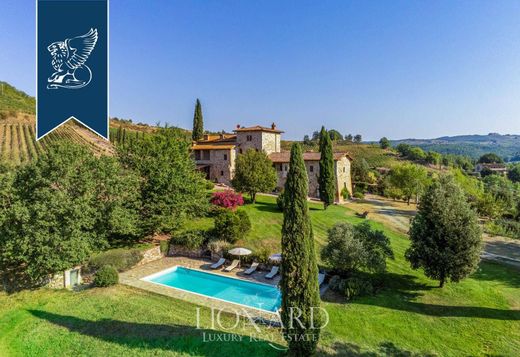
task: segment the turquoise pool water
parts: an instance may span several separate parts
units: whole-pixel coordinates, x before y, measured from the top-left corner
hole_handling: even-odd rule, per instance
[[[230,302],[272,312],[276,312],[279,308],[281,303],[281,293],[279,289],[273,286],[251,282],[219,275],[186,268],[180,266],[164,272],[152,275],[144,280],[163,285]]]

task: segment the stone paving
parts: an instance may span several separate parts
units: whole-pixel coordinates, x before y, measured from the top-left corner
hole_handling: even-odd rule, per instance
[[[196,269],[227,276],[276,286],[280,279],[279,275],[271,280],[263,278],[268,273],[264,271],[258,271],[249,276],[242,273],[248,267],[238,268],[231,272],[224,272],[222,268],[213,270],[209,266],[215,262],[209,260],[199,259],[195,259],[184,257],[166,257],[141,266],[120,274],[120,283],[148,291],[195,303],[207,307],[211,307],[233,313],[237,313],[243,316],[250,316],[275,321],[279,321],[278,314],[245,307],[243,306],[214,299],[145,281],[140,279],[177,265],[189,268]]]

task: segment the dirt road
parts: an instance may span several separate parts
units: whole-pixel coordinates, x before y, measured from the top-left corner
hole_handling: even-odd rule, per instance
[[[407,234],[410,226],[410,219],[416,214],[416,205],[412,204],[408,205],[403,202],[394,201],[383,197],[372,195],[366,195],[364,200],[358,200],[350,202],[345,206],[359,213],[368,212],[368,218],[381,223],[401,233]],[[483,247],[482,258],[484,259],[497,261],[520,267],[520,240],[483,234]]]

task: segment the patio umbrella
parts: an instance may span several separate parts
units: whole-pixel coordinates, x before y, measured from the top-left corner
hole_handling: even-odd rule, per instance
[[[269,256],[269,260],[273,261],[274,262],[281,262],[282,258],[282,257],[281,253],[275,253],[277,254],[273,254]]]
[[[228,253],[239,257],[239,266],[240,264],[240,257],[243,256],[249,255],[253,252],[251,250],[244,248],[234,248],[230,250],[229,249]]]

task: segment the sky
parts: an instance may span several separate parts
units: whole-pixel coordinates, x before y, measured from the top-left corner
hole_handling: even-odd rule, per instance
[[[203,108],[205,128],[212,131],[233,130],[237,124],[269,126],[274,121],[287,139],[299,139],[324,125],[341,133],[361,134],[365,140],[439,137],[444,135],[501,133],[520,134],[520,1],[439,1],[372,1],[200,0],[185,1],[165,0],[110,0],[110,115],[153,124],[160,122],[191,129],[195,99],[200,98]],[[8,82],[31,95],[35,95],[35,2],[31,0],[0,0],[0,79]]]

